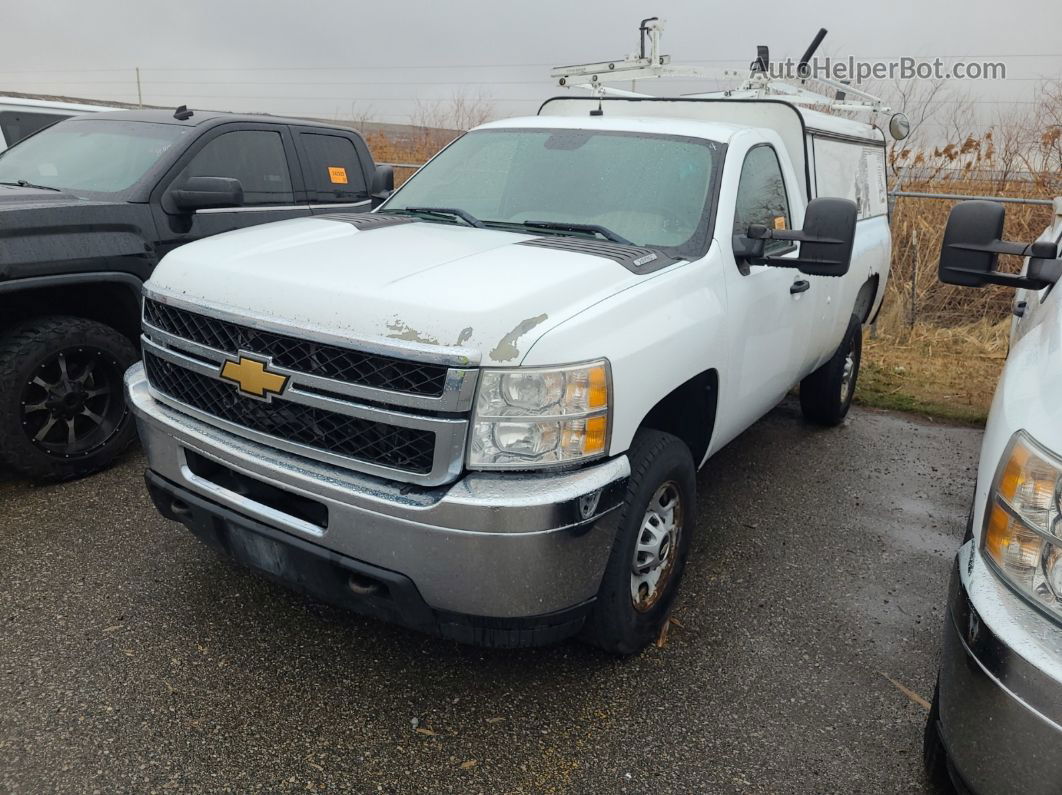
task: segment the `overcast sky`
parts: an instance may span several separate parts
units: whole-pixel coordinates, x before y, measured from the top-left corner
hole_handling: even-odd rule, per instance
[[[745,68],[761,42],[770,45],[772,57],[799,56],[820,25],[830,30],[822,51],[831,55],[876,59],[902,56],[989,58],[1007,62],[1008,81],[962,82],[961,89],[973,92],[982,121],[999,112],[1033,102],[1038,78],[1062,76],[1062,4],[1057,0],[939,0],[829,3],[818,0],[772,5],[738,2],[605,0],[512,2],[477,0],[398,0],[369,2],[249,0],[0,0],[0,90],[137,101],[135,68],[140,66],[144,103],[295,114],[331,118],[369,117],[382,121],[406,122],[421,109],[447,105],[456,91],[490,98],[496,116],[533,113],[543,98],[560,92],[547,77],[552,65],[619,58],[637,48],[637,21],[654,14],[668,21],[663,48],[677,63],[696,62],[709,69]],[[667,94],[698,89],[689,83],[648,85],[643,81],[637,89]]]

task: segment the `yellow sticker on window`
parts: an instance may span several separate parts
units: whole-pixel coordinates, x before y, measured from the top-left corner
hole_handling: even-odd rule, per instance
[[[328,169],[330,180],[333,184],[348,184],[348,181],[346,171],[344,167],[328,167]]]
[[[774,228],[777,230],[782,230],[786,229],[786,218],[783,216],[776,216],[774,219]]]

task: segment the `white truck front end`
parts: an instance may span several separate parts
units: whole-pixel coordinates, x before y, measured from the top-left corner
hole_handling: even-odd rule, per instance
[[[534,237],[365,215],[285,224],[182,248],[161,265],[144,294],[143,363],[128,374],[128,393],[150,463],[148,481],[159,510],[234,557],[343,605],[448,637],[498,646],[552,641],[579,628],[613,543],[607,517],[619,504],[629,468],[625,456],[606,457],[610,375],[607,361],[551,369],[547,374],[573,394],[559,406],[566,416],[534,423],[564,437],[545,471],[529,460],[521,472],[505,471],[499,457],[472,460],[482,471],[466,470],[477,436],[491,438],[492,409],[473,414],[478,385],[495,385],[543,333],[634,276],[605,260],[560,251],[544,265],[536,250],[517,244]],[[514,415],[503,428],[509,435],[522,432]]]
[[[620,654],[633,653],[657,636],[673,601],[693,533],[696,466],[780,401],[795,383],[812,378],[801,403],[811,420],[837,425],[848,410],[858,370],[859,329],[885,287],[888,225],[857,220],[857,204],[844,198],[805,200],[806,187],[774,130],[684,119],[554,117],[492,123],[457,140],[375,212],[298,219],[227,234],[182,247],[164,259],[145,288],[142,363],[127,374],[128,394],[149,460],[148,484],[159,511],[241,562],[352,609],[461,641],[500,646],[545,644],[586,629],[596,644]]]
[[[1062,312],[1058,285],[1062,271],[1062,198],[1055,200],[1053,224],[1042,234],[1021,275],[995,272],[995,255],[1001,242],[1004,206],[990,202],[968,201],[954,207],[942,257],[941,278],[946,282],[976,288],[992,282],[1019,288],[1010,350],[999,380],[984,433],[967,535],[955,558],[949,586],[938,683],[926,730],[926,760],[932,773],[949,774],[956,786],[975,792],[1054,793],[1062,779],[1062,687],[1062,408],[1058,400],[1062,377],[1056,361],[1062,345]]]

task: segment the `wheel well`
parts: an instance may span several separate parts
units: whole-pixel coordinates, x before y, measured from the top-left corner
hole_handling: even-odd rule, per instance
[[[859,290],[853,310],[853,313],[860,318],[860,322],[865,325],[870,319],[870,315],[878,289],[879,280],[879,276],[875,274],[869,277]]]
[[[640,424],[640,428],[650,428],[672,434],[682,440],[690,449],[695,465],[699,465],[707,452],[714,428],[718,394],[718,372],[713,369],[701,373],[682,384],[657,403]]]
[[[140,316],[139,298],[130,287],[120,283],[94,282],[33,288],[0,293],[0,318],[3,318],[1,331],[15,324],[34,317],[45,315],[70,315],[94,320],[112,327],[130,339],[135,345],[139,336]]]

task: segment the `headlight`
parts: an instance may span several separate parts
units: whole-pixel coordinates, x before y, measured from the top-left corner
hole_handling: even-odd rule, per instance
[[[1012,437],[995,478],[984,520],[981,543],[983,553],[1001,576],[1025,597],[1062,617],[1062,499],[1062,460],[1036,443],[1022,430]]]
[[[586,364],[555,368],[486,369],[481,371],[468,455],[468,467],[475,469],[523,469],[575,462],[605,455],[609,438],[610,422],[610,373],[607,361],[602,360]]]

